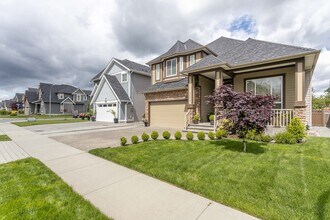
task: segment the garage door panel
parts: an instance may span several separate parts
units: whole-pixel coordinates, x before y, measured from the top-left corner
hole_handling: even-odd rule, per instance
[[[115,111],[117,115],[117,108],[115,104],[98,104],[96,108],[96,120],[98,121],[109,122],[113,122],[114,117],[112,113],[111,114],[111,110]]]
[[[186,106],[187,101],[171,101],[169,102],[154,102],[150,103],[150,125],[152,126],[156,126],[173,128],[177,128],[182,129],[184,126],[185,119],[185,115],[187,111]]]

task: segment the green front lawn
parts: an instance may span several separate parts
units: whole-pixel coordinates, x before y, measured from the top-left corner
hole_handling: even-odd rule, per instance
[[[6,135],[0,135],[0,141],[10,141],[11,139]]]
[[[83,122],[87,122],[87,120],[83,120],[78,118],[76,119],[72,118],[68,119],[58,119],[54,118],[56,119],[46,119],[38,120],[34,122],[27,122],[29,121],[23,122],[12,122],[12,124],[14,124],[20,127],[34,126],[37,125],[54,124],[71,123]]]
[[[40,119],[57,118],[72,118],[72,117],[71,113],[70,115],[52,115],[51,117],[48,115],[27,115],[21,114],[16,116],[4,115],[0,115],[0,118],[20,118],[18,119],[23,118],[35,118]]]
[[[39,161],[31,158],[25,159],[0,165],[0,213],[1,219],[108,219],[106,216],[75,192],[57,176]]]
[[[248,142],[248,152],[244,154],[241,140],[225,139],[218,141],[182,141],[168,140],[150,141],[124,147],[91,150],[91,153],[165,181],[218,202],[238,209],[264,219],[330,219],[330,138],[309,138],[307,142],[299,145],[267,144],[252,142]]]

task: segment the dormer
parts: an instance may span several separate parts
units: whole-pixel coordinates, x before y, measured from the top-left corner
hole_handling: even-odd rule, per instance
[[[152,60],[147,63],[151,66],[152,74],[152,85],[158,82],[167,81],[173,81],[178,80],[186,76],[180,73],[190,66],[196,63],[209,54],[215,54],[206,47],[190,39],[185,42],[177,41],[167,52]]]

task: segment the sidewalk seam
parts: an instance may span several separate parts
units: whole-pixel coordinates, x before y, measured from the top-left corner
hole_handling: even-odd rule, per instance
[[[196,220],[198,220],[208,208],[208,207],[212,205],[212,202],[209,202],[207,205],[197,217]]]

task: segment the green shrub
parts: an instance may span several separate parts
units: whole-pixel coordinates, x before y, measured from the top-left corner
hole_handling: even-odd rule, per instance
[[[171,135],[169,131],[164,131],[162,135],[163,135],[163,138],[167,140],[168,139],[172,136]]]
[[[249,130],[246,135],[246,139],[253,140],[255,140],[255,136],[257,135],[256,130],[252,129],[253,130]]]
[[[152,139],[155,140],[159,137],[159,135],[157,131],[152,131],[151,136]]]
[[[197,136],[199,140],[205,140],[205,132],[201,131],[197,133]]]
[[[306,137],[306,127],[302,122],[300,118],[294,117],[291,121],[287,127],[287,131],[295,136],[297,140],[300,140]]]
[[[125,146],[127,142],[127,139],[124,137],[122,137],[120,138],[121,146]]]
[[[221,122],[219,128],[222,129],[226,130],[227,132],[232,131],[233,131],[234,125],[234,123],[230,121],[231,120],[224,118],[226,119],[221,120]]]
[[[222,139],[223,137],[227,137],[227,131],[223,129],[219,129],[221,130],[217,130],[215,134],[216,138],[218,139]]]
[[[295,135],[291,134],[293,133],[287,132],[280,132],[282,133],[277,133],[274,137],[274,139],[276,143],[289,144],[293,144],[297,143],[297,139],[296,139]]]
[[[6,110],[0,110],[0,115],[8,115],[10,113]]]
[[[215,133],[211,131],[208,133],[208,136],[210,140],[214,140],[215,138]]]
[[[261,135],[261,141],[264,142],[270,142],[272,139],[270,135],[262,134]]]
[[[193,140],[194,136],[194,134],[190,131],[189,130],[186,134],[186,139],[189,140]]]
[[[17,116],[18,114],[18,112],[16,111],[11,111],[10,116]]]
[[[175,139],[177,140],[181,140],[182,136],[181,132],[180,131],[176,131],[174,135]]]
[[[138,136],[135,135],[131,137],[131,142],[134,144],[138,143],[139,139]]]
[[[262,135],[261,134],[257,134],[255,135],[253,140],[261,142],[259,141],[262,141]]]
[[[214,121],[214,119],[215,115],[210,115],[209,118],[210,121]]]
[[[200,118],[198,114],[196,114],[195,116],[194,114],[193,121],[199,121],[200,119]]]
[[[148,141],[150,137],[149,136],[148,134],[144,133],[141,135],[141,139],[144,141]]]

